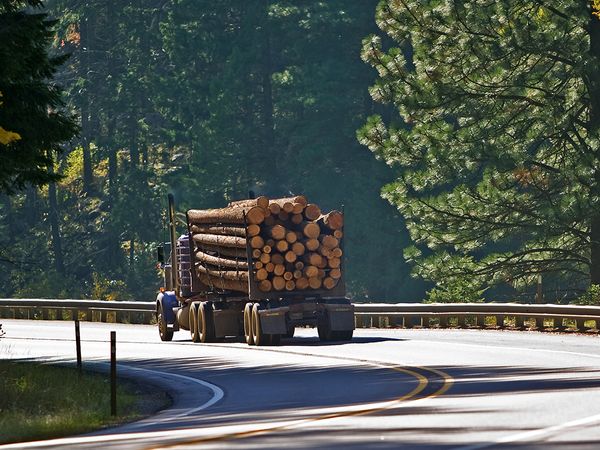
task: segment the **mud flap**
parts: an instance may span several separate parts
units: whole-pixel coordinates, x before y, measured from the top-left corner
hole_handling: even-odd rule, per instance
[[[354,315],[354,306],[348,302],[346,303],[328,303],[324,305],[327,311],[327,315],[329,322],[330,330],[335,331],[341,331],[354,330],[355,326]]]
[[[263,333],[268,334],[287,334],[287,327],[285,317],[289,309],[288,307],[282,307],[280,308],[259,310],[260,317],[262,329]]]
[[[222,338],[228,336],[239,336],[243,334],[243,330],[240,327],[240,312],[235,310],[214,310],[213,315],[216,338]]]

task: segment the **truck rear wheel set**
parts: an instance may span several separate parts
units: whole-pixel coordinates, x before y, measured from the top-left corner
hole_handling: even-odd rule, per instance
[[[279,345],[281,338],[281,334],[268,334],[264,333],[261,322],[259,311],[264,308],[258,303],[249,302],[245,304],[243,317],[244,323],[244,334],[245,340],[248,345],[264,346],[265,345]]]
[[[206,343],[215,341],[215,336],[214,323],[212,311],[212,305],[208,302],[195,302],[190,306],[189,323],[189,327],[192,341]]]

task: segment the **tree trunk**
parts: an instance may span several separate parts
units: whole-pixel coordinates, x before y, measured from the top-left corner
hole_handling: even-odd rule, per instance
[[[51,230],[52,248],[54,256],[54,266],[57,273],[62,274],[65,272],[64,265],[64,260],[62,248],[62,240],[60,230],[58,213],[57,192],[57,188],[55,183],[50,183],[48,186],[48,195],[49,209],[48,216]]]
[[[83,154],[83,191],[89,194],[93,193],[93,177],[92,160],[90,146],[90,116],[91,112],[90,103],[90,99],[91,93],[89,75],[91,73],[90,60],[90,54],[92,45],[93,27],[94,16],[91,12],[91,8],[87,8],[86,15],[81,22],[80,39],[81,56],[80,65],[81,75],[85,82],[85,88],[81,95],[81,143]]]

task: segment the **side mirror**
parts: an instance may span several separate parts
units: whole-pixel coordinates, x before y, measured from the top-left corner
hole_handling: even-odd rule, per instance
[[[157,259],[159,263],[163,264],[165,263],[164,252],[164,248],[163,246],[159,246],[158,248],[157,246]]]

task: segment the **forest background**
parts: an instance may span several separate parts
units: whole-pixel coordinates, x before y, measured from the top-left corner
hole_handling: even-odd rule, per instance
[[[44,3],[47,16],[56,20],[51,38],[52,55],[70,55],[53,76],[57,84],[62,86],[67,109],[80,118],[80,135],[62,146],[62,152],[54,160],[54,171],[62,180],[41,188],[31,186],[0,198],[0,282],[5,297],[83,298],[152,300],[161,282],[154,260],[156,244],[167,239],[165,227],[166,194],[174,193],[178,209],[223,207],[228,201],[246,197],[249,190],[274,197],[301,193],[328,210],[343,205],[346,216],[345,258],[347,290],[352,299],[384,301],[420,301],[428,285],[412,276],[402,254],[410,240],[399,211],[380,197],[381,187],[398,175],[357,142],[356,132],[374,112],[388,119],[394,114],[391,107],[374,103],[368,91],[377,73],[360,59],[362,39],[378,30],[374,16],[377,0],[315,2],[308,1],[90,0],[52,0]]]

